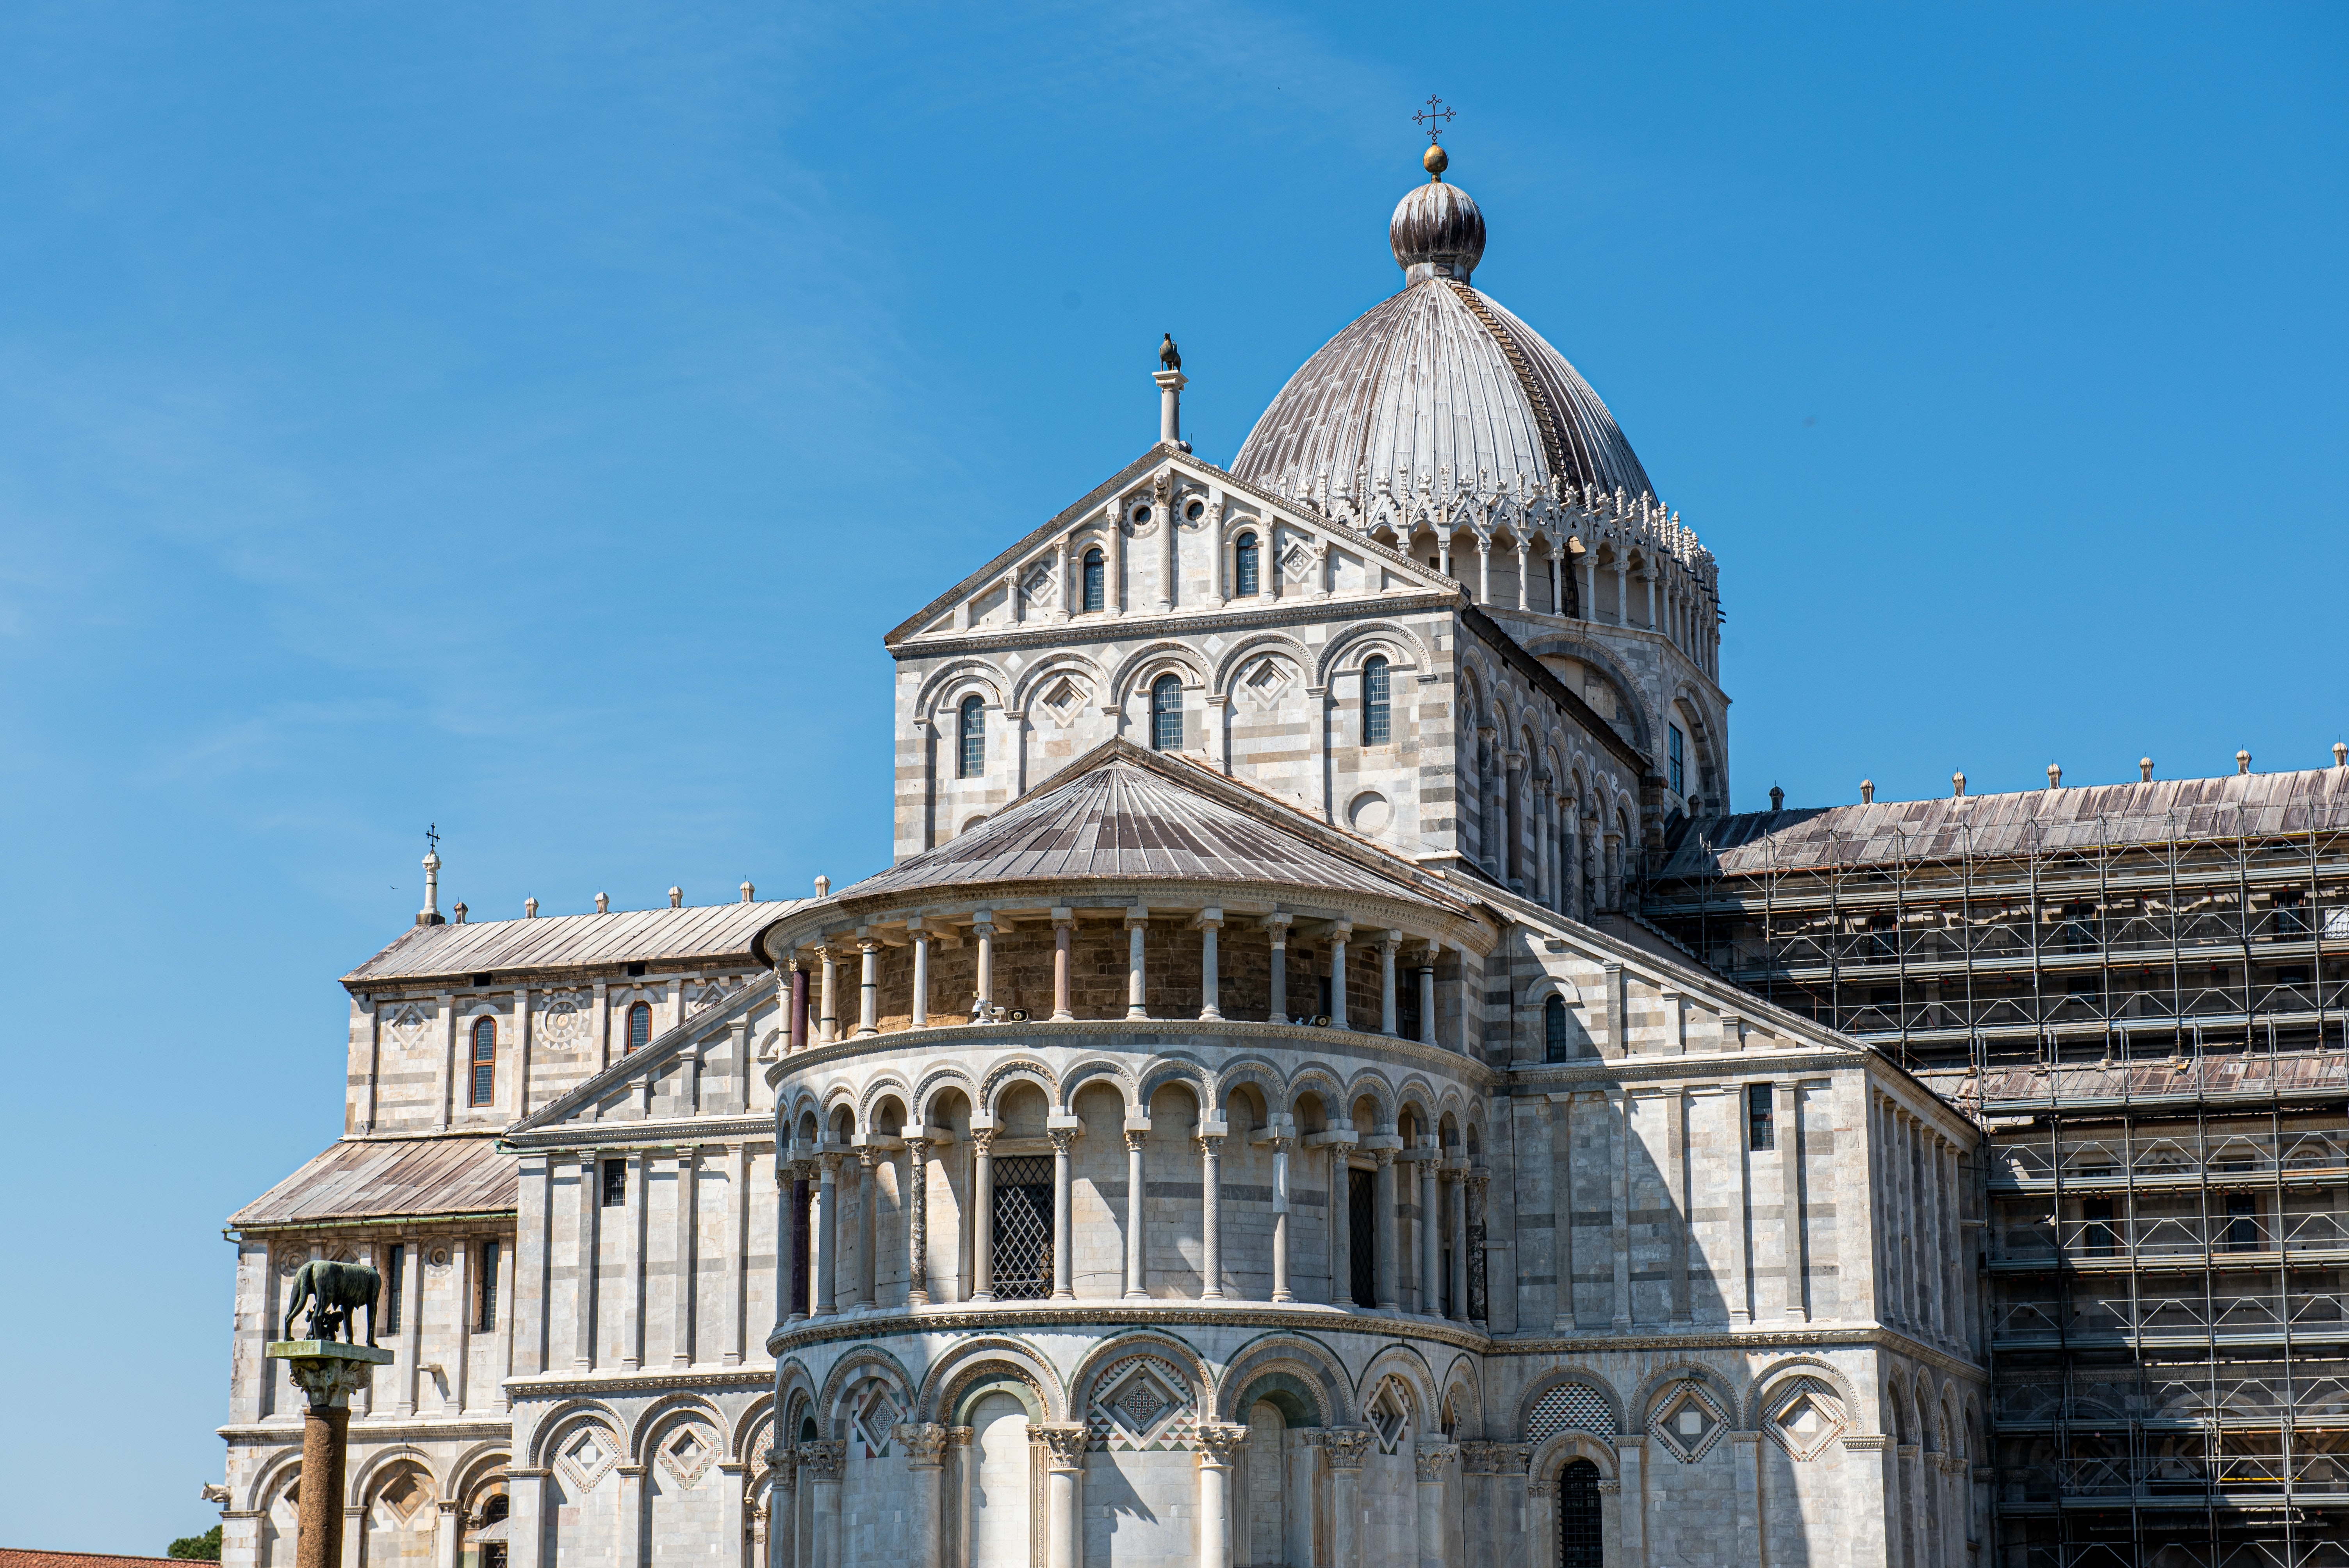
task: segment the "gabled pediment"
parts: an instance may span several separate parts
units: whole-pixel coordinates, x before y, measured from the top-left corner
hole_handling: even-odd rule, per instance
[[[1171,445],[1160,444],[984,564],[886,635],[889,647],[1006,632],[1065,620],[1079,611],[1082,555],[1095,543],[1130,557],[1129,573],[1146,589],[1122,606],[1121,623],[1264,611],[1300,600],[1382,600],[1400,595],[1461,594],[1459,583],[1401,550],[1262,490]],[[1257,533],[1261,593],[1238,596],[1226,548],[1239,530]],[[1165,530],[1177,531],[1177,570],[1193,577],[1161,608],[1158,574],[1168,551]],[[1211,552],[1225,562],[1210,570]]]

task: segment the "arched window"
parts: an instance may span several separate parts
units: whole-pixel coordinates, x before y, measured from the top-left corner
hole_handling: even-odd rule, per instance
[[[963,778],[979,777],[985,772],[985,734],[984,704],[978,695],[964,697],[959,707],[957,724],[957,776]]]
[[[1252,532],[1240,535],[1235,545],[1236,594],[1241,596],[1256,595],[1259,591],[1259,557],[1257,538]]]
[[[1164,751],[1180,751],[1184,741],[1181,681],[1177,676],[1167,673],[1154,683],[1151,693],[1153,748]]]
[[[630,1006],[626,1017],[626,1050],[630,1052],[648,1045],[652,1037],[652,1008],[647,1001],[637,1001]]]
[[[1105,607],[1105,563],[1102,551],[1096,547],[1087,551],[1081,562],[1081,611],[1097,613]]]
[[[1363,703],[1362,744],[1366,746],[1387,745],[1391,739],[1390,702],[1390,669],[1387,658],[1373,655],[1363,665],[1362,679]]]
[[[1565,1061],[1568,1057],[1568,1046],[1566,1006],[1559,995],[1552,994],[1544,1004],[1545,1062],[1554,1063]]]
[[[1559,1568],[1603,1568],[1603,1532],[1598,1466],[1587,1459],[1578,1459],[1566,1465],[1560,1474],[1558,1515],[1560,1534]]]
[[[494,1099],[494,1069],[496,1051],[496,1024],[493,1018],[485,1016],[476,1020],[472,1026],[471,1051],[471,1069],[470,1103],[476,1107],[491,1106]]]

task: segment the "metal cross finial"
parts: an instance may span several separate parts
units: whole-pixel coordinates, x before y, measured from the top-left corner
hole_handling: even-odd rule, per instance
[[[1432,94],[1425,109],[1414,115],[1414,121],[1429,133],[1432,146],[1437,144],[1446,122],[1454,119],[1455,111],[1452,108],[1443,107],[1441,98]]]
[[[428,828],[428,846],[429,851],[437,853],[437,847],[440,837],[437,831],[437,824],[429,824]]]

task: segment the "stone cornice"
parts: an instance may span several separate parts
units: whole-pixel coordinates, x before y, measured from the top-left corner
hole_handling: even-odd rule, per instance
[[[768,1065],[766,1081],[773,1087],[792,1074],[873,1056],[911,1051],[923,1055],[959,1053],[984,1047],[1012,1049],[1031,1042],[1038,1046],[1066,1041],[1071,1048],[1107,1049],[1181,1046],[1206,1037],[1231,1037],[1250,1041],[1288,1040],[1316,1048],[1309,1053],[1323,1057],[1341,1048],[1348,1057],[1437,1070],[1483,1091],[1491,1091],[1502,1075],[1474,1057],[1397,1037],[1328,1027],[1234,1020],[1155,1019],[1143,1021],[1098,1020],[941,1026],[814,1045]]]
[[[842,1314],[771,1331],[765,1347],[778,1361],[796,1351],[843,1339],[859,1340],[946,1332],[999,1332],[1008,1328],[1120,1328],[1134,1326],[1233,1326],[1340,1334],[1364,1334],[1389,1340],[1412,1339],[1488,1354],[1496,1343],[1483,1334],[1449,1321],[1312,1304],[1137,1302],[1105,1300],[1097,1303],[1055,1304],[1048,1301],[1003,1303],[984,1306],[962,1303],[915,1309]]]
[[[770,1113],[738,1113],[679,1119],[564,1122],[525,1130],[510,1130],[500,1141],[501,1150],[514,1152],[547,1152],[573,1149],[647,1150],[737,1142],[755,1146],[771,1146],[774,1140],[774,1118]]]
[[[1115,1329],[1133,1325],[1273,1327],[1329,1334],[1357,1334],[1443,1344],[1486,1357],[1585,1357],[1595,1354],[1712,1350],[1874,1348],[1889,1351],[1978,1381],[1988,1377],[1982,1367],[1890,1328],[1863,1326],[1715,1332],[1490,1336],[1449,1322],[1389,1313],[1351,1311],[1321,1304],[1143,1303],[1106,1301],[1073,1305],[1022,1302],[978,1306],[968,1304],[839,1315],[771,1331],[765,1347],[778,1362],[793,1353],[836,1341],[880,1339],[900,1335],[999,1331],[1009,1327]],[[539,1387],[541,1379],[513,1379],[508,1388]]]
[[[1288,593],[1260,608],[1195,613],[1133,612],[1112,618],[1099,618],[1096,612],[1085,620],[1021,622],[1022,628],[927,641],[906,641],[889,649],[896,661],[978,654],[996,649],[1062,648],[1075,642],[1118,645],[1173,635],[1225,632],[1426,612],[1444,613],[1464,607],[1464,595],[1432,590],[1323,599]]]
[[[511,1437],[514,1426],[511,1417],[500,1418],[472,1415],[450,1418],[370,1416],[353,1416],[348,1429],[353,1443]],[[288,1441],[300,1444],[305,1418],[297,1413],[263,1422],[229,1424],[215,1429],[216,1434],[228,1441]]]
[[[632,1394],[654,1395],[679,1388],[717,1389],[734,1387],[754,1392],[771,1389],[774,1379],[774,1367],[748,1364],[733,1367],[678,1369],[650,1368],[553,1372],[508,1377],[502,1385],[512,1401],[586,1395],[607,1397]]]
[[[1645,1054],[1557,1064],[1527,1063],[1511,1065],[1506,1084],[1495,1089],[1496,1095],[1521,1098],[1609,1087],[1627,1087],[1637,1082],[1681,1078],[1784,1078],[1795,1074],[1854,1070],[1868,1064],[1850,1053],[1811,1049],[1785,1051],[1759,1047],[1746,1051],[1697,1055]]]

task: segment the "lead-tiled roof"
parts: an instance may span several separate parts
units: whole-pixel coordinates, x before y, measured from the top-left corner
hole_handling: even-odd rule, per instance
[[[750,944],[759,932],[802,901],[781,901],[414,927],[344,978],[345,983],[462,975],[484,971],[516,971],[638,962],[682,964],[751,960]]]
[[[442,1214],[471,1214],[512,1211],[516,1204],[517,1179],[514,1157],[499,1151],[495,1134],[450,1134],[427,1137],[347,1139],[329,1148],[230,1218],[233,1227],[261,1227]]]
[[[1253,882],[1430,902],[1433,890],[1408,884],[1403,864],[1392,877],[1371,869],[1371,850],[1357,860],[1315,844],[1304,836],[1179,779],[1180,762],[1146,763],[1123,744],[1098,766],[1071,765],[1072,777],[1047,787],[959,837],[841,892],[843,899],[965,884],[1097,879],[1150,879]]]
[[[2337,768],[1741,814],[1696,823],[1687,830],[1661,872],[1666,879],[1924,861],[2196,840],[2295,833],[2349,824],[2349,769]]]

